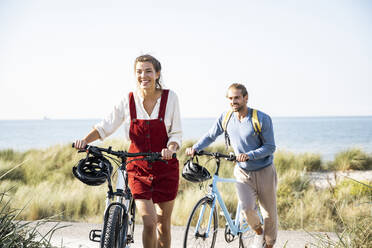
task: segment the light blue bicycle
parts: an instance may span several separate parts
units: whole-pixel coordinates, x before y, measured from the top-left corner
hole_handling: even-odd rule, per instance
[[[213,157],[216,161],[216,168],[211,185],[209,185],[209,192],[198,201],[194,207],[189,217],[184,236],[183,247],[185,248],[208,247],[213,248],[215,245],[218,227],[217,203],[218,203],[226,220],[225,233],[225,240],[229,243],[239,237],[239,248],[247,248],[253,241],[255,233],[249,226],[241,214],[241,208],[240,204],[237,204],[235,220],[232,218],[222,198],[217,186],[217,183],[236,183],[237,181],[231,178],[219,178],[220,159],[224,158],[229,161],[235,161],[236,157],[233,155],[227,155],[219,153],[213,153],[202,151],[194,153],[198,156],[205,155]],[[261,222],[264,223],[258,207],[257,206]]]

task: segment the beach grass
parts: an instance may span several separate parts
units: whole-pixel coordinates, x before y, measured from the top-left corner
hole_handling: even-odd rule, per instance
[[[334,231],[341,232],[354,225],[355,220],[371,216],[372,200],[371,182],[357,182],[347,179],[337,182],[336,187],[318,188],[311,184],[307,171],[323,171],[331,169],[343,170],[348,169],[369,169],[372,156],[364,151],[353,148],[349,151],[344,151],[336,155],[334,161],[324,162],[319,154],[297,154],[286,151],[276,151],[275,156],[275,163],[278,174],[278,205],[279,229],[293,230],[304,229],[310,231]],[[71,169],[86,154],[77,152],[69,145],[57,145],[46,149],[32,150],[21,152],[10,150],[0,151],[0,175],[12,170],[0,179],[0,192],[7,192],[13,197],[9,207],[27,206],[22,212],[17,215],[17,219],[26,220],[37,220],[50,216],[58,215],[60,220],[71,221],[101,222],[104,209],[104,200],[107,188],[103,186],[94,187],[85,185],[73,177]],[[189,182],[180,177],[179,193],[176,200],[172,221],[172,225],[185,225],[192,208],[197,201],[206,191],[209,183],[198,184]],[[229,211],[234,212],[237,201],[234,184],[227,184],[220,187],[221,192]],[[233,177],[233,163],[221,159],[220,177]],[[185,141],[177,155],[180,162],[180,173],[184,163],[188,158],[184,153],[185,148],[192,145],[194,141]],[[129,145],[116,140],[107,140],[102,146],[111,146],[115,149],[127,149]],[[215,168],[215,162],[205,157],[199,157],[199,163],[213,173]],[[223,144],[212,146],[207,150],[228,153]],[[224,221],[221,216],[220,226],[224,226]],[[353,165],[345,167],[348,163]]]
[[[337,154],[336,155],[334,161],[327,164],[327,169],[330,170],[340,170],[344,171],[349,170],[371,170],[372,168],[372,157],[371,155],[364,152],[361,149],[357,148],[350,148],[352,149],[345,150]]]
[[[51,248],[55,247],[50,242],[53,235],[56,230],[67,227],[57,222],[54,226],[43,235],[38,230],[40,227],[48,222],[53,221],[53,218],[51,217],[39,220],[35,222],[29,222],[20,220],[20,215],[25,208],[26,210],[27,204],[19,209],[12,207],[13,203],[13,198],[9,195],[12,194],[8,191],[4,191],[0,190],[0,247],[15,248],[23,247],[34,248]]]

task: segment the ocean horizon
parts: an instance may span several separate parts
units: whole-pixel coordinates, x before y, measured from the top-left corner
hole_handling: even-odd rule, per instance
[[[317,153],[321,155],[324,160],[332,160],[335,154],[344,150],[352,148],[359,148],[371,154],[372,150],[372,116],[339,116],[335,117],[272,117],[275,138],[277,149],[298,153]],[[86,135],[91,129],[93,125],[100,121],[100,119],[52,119],[46,118],[41,120],[0,120],[0,150],[7,149],[12,149],[20,151],[24,151],[30,149],[40,149],[59,144],[68,144]],[[182,118],[183,140],[196,140],[206,133],[217,118]],[[110,138],[116,138],[120,139],[123,135],[124,130],[121,126]],[[216,142],[223,142],[222,134]]]

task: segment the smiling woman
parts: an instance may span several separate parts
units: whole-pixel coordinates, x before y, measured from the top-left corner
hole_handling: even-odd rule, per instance
[[[160,90],[162,89],[161,82],[161,66],[160,62],[153,57],[149,55],[144,55],[138,57],[135,62],[135,69],[137,77],[137,81],[139,82],[139,86],[143,88],[147,87],[149,86],[144,84],[152,82],[151,83],[155,82],[155,88]]]
[[[122,123],[124,125],[126,137],[130,140],[129,152],[161,152],[163,159],[168,161],[149,162],[145,161],[137,161],[127,165],[128,182],[144,225],[143,234],[143,247],[170,247],[171,238],[170,231],[171,217],[179,183],[179,161],[171,156],[181,147],[181,138],[182,134],[178,98],[174,92],[163,88],[160,83],[161,71],[161,63],[151,55],[143,55],[136,58],[134,65],[137,82],[137,91],[129,93],[114,109],[111,114],[95,126],[91,132],[84,138],[75,142],[75,147],[82,150],[87,144],[99,139],[103,140],[117,130]]]

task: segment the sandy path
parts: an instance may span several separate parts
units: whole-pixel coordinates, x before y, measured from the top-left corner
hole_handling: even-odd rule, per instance
[[[309,172],[308,174],[310,178],[312,183],[316,186],[320,188],[325,188],[331,186],[329,185],[335,186],[337,182],[344,181],[342,180],[347,180],[351,182],[354,180],[362,182],[372,182],[372,170],[367,170],[363,171],[349,171],[341,172],[343,171],[331,172]]]
[[[58,230],[57,230],[53,236],[52,243],[58,247],[73,248],[99,248],[99,244],[89,240],[88,236],[91,229],[101,229],[101,225],[88,223],[66,222],[61,222],[58,226],[68,226]],[[316,186],[321,188],[328,187],[330,185],[334,186],[337,181],[354,179],[360,181],[372,181],[372,170],[366,171],[332,172],[315,172],[309,173],[310,179]],[[286,248],[300,248],[305,246],[310,247],[308,244],[315,241],[314,240],[311,235],[303,231],[278,231],[278,238],[275,247],[283,247],[287,243]],[[178,248],[182,247],[183,236],[185,227],[173,226],[172,229],[172,248]],[[216,248],[234,247],[238,248],[238,240],[236,240],[231,243],[227,244],[224,239],[224,229],[218,230]],[[130,247],[134,248],[138,248],[142,247],[141,235],[142,229],[142,225],[136,225],[135,236],[135,243]],[[43,233],[47,232],[56,223],[48,223],[40,227],[39,230]]]
[[[62,222],[58,225],[60,226],[67,225],[67,227],[57,230],[53,236],[52,243],[60,247],[70,248],[99,248],[99,243],[96,243],[89,240],[88,236],[90,229],[101,229],[100,225],[96,224],[84,223]],[[284,247],[285,243],[288,242],[286,248],[296,248],[305,247],[305,245],[310,243],[313,238],[307,233],[303,231],[279,231],[277,243],[274,247]],[[182,247],[184,227],[176,226],[172,226],[172,248],[178,248]],[[224,229],[218,229],[216,248],[234,247],[238,248],[238,240],[236,240],[231,243],[227,244],[224,239]],[[141,237],[142,225],[136,225],[135,238],[135,243],[130,247],[134,248],[138,248],[142,247]],[[38,229],[43,233],[49,230],[56,223],[49,223]]]

